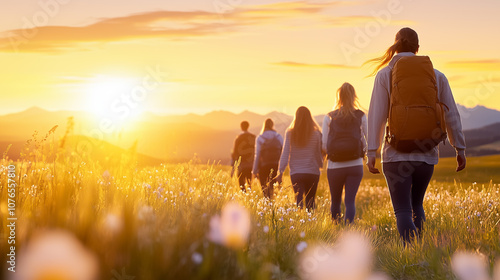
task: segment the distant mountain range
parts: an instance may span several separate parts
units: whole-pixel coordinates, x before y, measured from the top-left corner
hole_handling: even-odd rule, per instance
[[[111,146],[99,145],[120,154],[121,149],[126,150],[137,143],[136,149],[143,163],[159,161],[172,162],[186,161],[192,158],[195,154],[202,160],[215,160],[224,163],[229,162],[229,157],[234,138],[240,132],[239,125],[241,121],[246,120],[250,122],[250,132],[258,135],[266,118],[271,118],[275,123],[275,129],[282,135],[294,117],[277,111],[262,115],[247,111],[237,114],[226,111],[216,111],[203,115],[192,114],[172,116],[160,116],[150,113],[146,113],[128,128],[111,134],[104,133],[98,129],[100,120],[90,113],[74,111],[49,111],[34,107],[22,112],[0,116],[0,153],[4,152],[9,143],[13,144],[8,154],[12,158],[17,158],[22,147],[26,141],[31,138],[35,130],[39,132],[38,139],[43,138],[48,131],[56,125],[59,126],[53,139],[60,139],[67,129],[68,118],[73,116],[74,124],[71,135],[75,137],[93,137]],[[496,138],[500,127],[500,112],[481,106],[470,108],[458,105],[461,114],[467,142],[469,155],[478,155],[496,153],[500,153],[500,138]],[[445,147],[442,151],[442,156],[453,156],[452,152]],[[321,126],[324,115],[319,115],[314,117]]]
[[[496,123],[500,122],[500,111],[495,110],[487,108],[483,106],[477,106],[472,108],[468,108],[461,105],[457,105],[461,117],[463,129],[466,130],[474,129],[484,127]]]

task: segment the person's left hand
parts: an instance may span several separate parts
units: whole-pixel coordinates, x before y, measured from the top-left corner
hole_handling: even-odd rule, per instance
[[[282,184],[282,179],[283,173],[279,173],[275,178],[276,181],[280,184]]]

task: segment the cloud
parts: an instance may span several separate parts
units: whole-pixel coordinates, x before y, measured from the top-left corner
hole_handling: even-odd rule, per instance
[[[484,87],[490,88],[494,86],[494,87],[498,87],[500,83],[500,74],[489,73],[484,75],[479,75],[475,77],[470,75],[469,76],[463,75],[458,75],[449,77],[448,79],[453,88],[459,88],[476,89]]]
[[[226,10],[217,12],[195,11],[156,11],[120,17],[100,19],[93,23],[85,26],[43,26],[12,30],[0,33],[0,52],[55,52],[91,50],[104,43],[150,39],[186,40],[201,37],[223,35],[238,31],[238,27],[266,25],[289,20],[311,18],[321,23],[328,23],[332,16],[326,16],[325,11],[335,7],[353,5],[359,5],[366,1],[330,1],[319,3],[304,1],[294,1],[250,6],[236,6]],[[355,18],[344,17],[337,20],[336,24],[347,21],[360,20]]]
[[[373,21],[377,21],[376,17],[368,16],[363,16],[347,16],[335,17],[327,20],[327,23],[332,26],[341,27],[363,26],[368,22]],[[405,20],[391,20],[386,24],[393,26],[410,26],[415,25],[415,21]]]
[[[446,64],[448,68],[458,68],[471,70],[476,71],[496,71],[500,70],[500,60],[496,59],[487,59],[485,60],[475,60],[453,61]]]
[[[324,1],[320,3],[316,3],[308,1],[294,1],[290,2],[282,2],[260,5],[253,5],[237,7],[233,12],[228,15],[228,18],[235,19],[239,24],[246,25],[252,24],[259,25],[277,22],[290,19],[303,19],[307,17],[313,18],[321,22],[327,22],[332,16],[326,16],[326,12],[330,9],[346,6],[352,6],[361,5],[368,1]],[[323,15],[322,17],[318,17],[318,15]]]
[[[285,61],[283,62],[271,63],[274,65],[286,67],[307,68],[320,68],[339,69],[359,69],[359,67],[346,65],[338,64],[314,64],[304,63],[289,61]]]
[[[228,27],[217,23],[218,15],[213,13],[205,12],[188,12],[158,11],[128,16],[106,19],[102,19],[92,24],[80,27],[60,26],[44,26],[25,29],[12,30],[4,33],[0,40],[0,51],[9,52],[17,50],[24,52],[52,52],[63,51],[68,48],[74,49],[76,44],[93,43],[100,43],[152,38],[165,38],[174,40],[211,35],[228,30]]]

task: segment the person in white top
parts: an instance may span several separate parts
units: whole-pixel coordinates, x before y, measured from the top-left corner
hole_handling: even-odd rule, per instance
[[[283,145],[283,139],[281,135],[274,130],[274,122],[269,118],[265,120],[261,133],[256,140],[256,150],[252,174],[259,179],[263,192],[264,196],[269,199],[273,199],[274,189],[274,183],[276,183],[275,177],[277,176],[278,166]]]
[[[304,196],[307,210],[309,211],[315,209],[315,197],[320,177],[320,170],[323,164],[322,151],[322,136],[320,128],[313,118],[308,108],[302,106],[297,109],[294,120],[287,131],[285,136],[284,145],[279,164],[279,172],[276,180],[281,183],[283,174],[288,164],[290,168],[290,175],[293,187],[295,193],[297,206],[303,209],[304,203]]]
[[[423,202],[427,187],[432,177],[434,165],[438,163],[438,146],[426,152],[414,151],[410,153],[404,153],[397,150],[385,140],[381,150],[383,172],[390,191],[391,198],[397,221],[397,227],[400,235],[406,243],[418,236],[421,231],[425,217]],[[389,48],[383,56],[369,61],[378,64],[373,74],[377,73],[372,94],[368,117],[368,158],[367,165],[371,173],[380,173],[376,166],[376,153],[382,142],[388,119],[391,90],[392,86],[391,81],[392,70],[397,61],[402,57],[409,56],[415,56],[419,49],[419,42],[417,33],[410,28],[403,28],[396,35],[394,44]],[[462,170],[466,167],[465,146],[465,141],[462,129],[460,117],[447,79],[444,74],[434,69],[437,89],[438,99],[446,108],[444,118],[449,142],[457,151],[457,172]]]
[[[323,135],[322,144],[323,152],[328,155],[328,169],[327,174],[331,196],[331,214],[333,219],[337,221],[341,219],[341,210],[342,194],[345,186],[345,205],[346,211],[344,219],[348,223],[353,222],[355,214],[355,198],[361,181],[363,176],[363,159],[365,155],[367,128],[367,119],[365,114],[360,110],[355,90],[353,86],[349,83],[345,83],[337,90],[337,100],[336,109],[325,116],[322,127]]]

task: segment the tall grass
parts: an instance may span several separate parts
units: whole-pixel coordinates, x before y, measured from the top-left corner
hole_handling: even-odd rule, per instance
[[[312,214],[296,207],[289,177],[285,177],[283,185],[278,191],[274,201],[264,199],[258,183],[254,182],[251,190],[245,193],[241,192],[228,167],[212,163],[203,164],[194,160],[189,163],[142,168],[134,164],[134,155],[126,156],[105,167],[82,153],[61,149],[60,143],[54,143],[52,156],[44,156],[43,146],[31,147],[21,161],[15,162],[17,178],[17,251],[20,255],[32,236],[42,230],[57,228],[69,231],[94,254],[100,265],[100,279],[112,279],[123,272],[138,279],[298,279],[298,244],[303,241],[312,244],[318,242],[333,243],[344,229],[354,229],[368,234],[375,248],[376,270],[384,271],[394,279],[453,279],[450,266],[450,258],[455,251],[463,249],[478,251],[487,256],[491,268],[500,251],[499,232],[500,212],[499,208],[500,188],[494,181],[483,185],[433,181],[429,187],[424,206],[427,217],[422,238],[405,248],[400,241],[387,187],[382,179],[366,179],[362,181],[356,201],[357,213],[354,225],[334,224],[330,216],[330,198],[326,178],[321,178],[317,199],[317,208]],[[207,237],[210,220],[228,201],[235,201],[247,208],[251,215],[252,230],[247,246],[238,251],[210,242]],[[7,186],[6,167],[11,161],[4,157],[0,174],[0,209],[3,218],[7,216]],[[7,253],[7,219],[1,218],[2,237],[0,253],[3,261]],[[5,261],[1,262],[2,271],[6,271]]]

